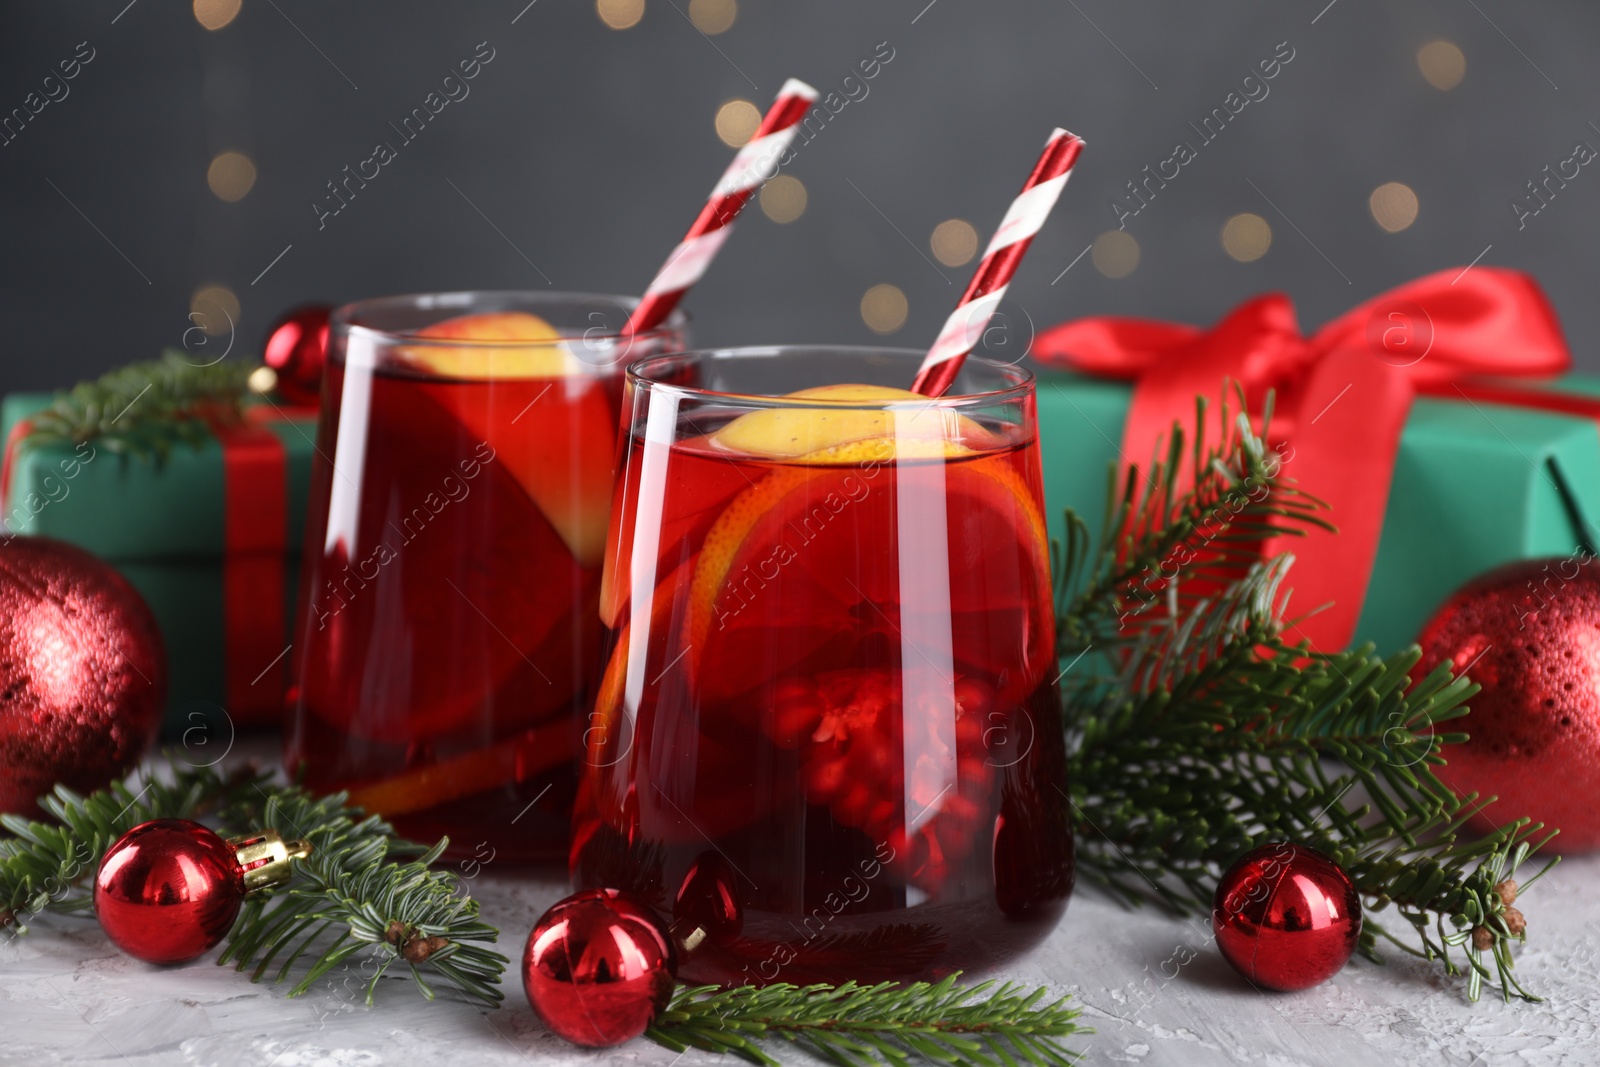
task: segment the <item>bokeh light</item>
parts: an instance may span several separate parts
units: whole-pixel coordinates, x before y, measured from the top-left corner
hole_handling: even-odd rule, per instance
[[[1463,81],[1466,69],[1465,55],[1457,45],[1447,40],[1435,40],[1423,45],[1417,52],[1417,64],[1424,78],[1434,87],[1442,91],[1452,90]]]
[[[241,8],[241,0],[193,0],[192,8],[195,19],[206,29],[216,31],[230,24],[237,16]]]
[[[1091,254],[1092,261],[1097,270],[1106,277],[1116,279],[1127,277],[1137,268],[1140,257],[1139,245],[1132,235],[1120,230],[1111,230],[1103,233],[1094,241]]]
[[[1418,215],[1419,201],[1414,191],[1404,183],[1390,182],[1377,187],[1369,197],[1369,207],[1374,220],[1385,230],[1392,233],[1403,231],[1414,223]]]
[[[719,106],[714,122],[718,137],[726,144],[732,147],[740,147],[749,141],[759,126],[762,115],[758,108],[750,101],[736,97]]]
[[[974,227],[964,220],[956,218],[943,221],[934,230],[930,239],[930,247],[936,259],[946,266],[955,267],[969,262],[976,255],[978,244],[978,235]]]
[[[1241,262],[1252,262],[1264,256],[1270,247],[1272,239],[1271,227],[1265,219],[1253,213],[1239,213],[1228,219],[1221,231],[1221,243],[1226,253],[1235,260]]]
[[[218,336],[230,333],[239,320],[241,310],[239,300],[233,291],[224,285],[211,284],[202,287],[193,294],[190,305],[191,324],[203,330],[207,335]]]
[[[272,392],[278,382],[276,372],[273,368],[262,365],[252,370],[247,379],[248,388],[253,392],[259,394],[264,394]]]
[[[788,175],[778,175],[766,182],[759,194],[760,207],[765,215],[776,223],[784,224],[795,221],[805,212],[808,198],[807,190],[801,181]]]
[[[235,202],[248,195],[256,180],[256,168],[248,156],[236,151],[224,151],[212,159],[207,172],[207,183],[213,193],[219,198],[228,202]]]
[[[644,13],[645,4],[643,0],[596,0],[596,8],[599,18],[609,27],[615,30],[624,30],[632,27],[640,21]]]
[[[900,329],[905,323],[908,313],[908,302],[902,290],[892,284],[878,284],[867,290],[860,301],[860,312],[863,322],[877,334],[890,334]]]
[[[717,35],[731,28],[737,17],[737,0],[690,0],[688,7],[688,16],[696,28],[706,35]]]

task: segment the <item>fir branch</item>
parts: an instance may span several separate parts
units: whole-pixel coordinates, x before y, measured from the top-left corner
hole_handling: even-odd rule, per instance
[[[191,364],[179,350],[167,349],[159,360],[130,364],[58,394],[51,405],[30,417],[30,428],[19,447],[26,448],[58,443],[76,445],[89,441],[116,454],[141,455],[163,460],[177,444],[199,445],[207,438],[206,419],[236,420],[249,393],[247,381],[255,366],[245,361],[223,359],[208,365]]]
[[[1093,553],[1086,524],[1069,518],[1065,551],[1056,553],[1057,601],[1061,650],[1065,657],[1098,645],[1104,653],[1140,642],[1145,620],[1158,621],[1151,608],[1165,606],[1170,610],[1190,607],[1208,593],[1239,581],[1256,558],[1254,547],[1271,536],[1302,536],[1305,527],[1334,528],[1316,512],[1325,506],[1284,477],[1282,456],[1264,442],[1272,416],[1270,396],[1258,436],[1245,413],[1242,389],[1232,389],[1239,414],[1231,413],[1226,398],[1217,413],[1218,441],[1207,443],[1208,400],[1197,398],[1193,443],[1181,425],[1173,424],[1164,455],[1158,449],[1146,473],[1134,465],[1119,477],[1115,465],[1110,470],[1105,518]],[[1168,576],[1180,572],[1183,582]]]
[[[478,906],[453,873],[431,868],[448,842],[442,840],[430,850],[398,838],[389,823],[346,806],[343,793],[317,799],[298,787],[269,786],[267,777],[250,772],[231,774],[174,764],[167,774],[131,779],[83,798],[61,787],[42,803],[54,822],[30,821],[11,815],[0,816],[0,824],[13,836],[0,838],[0,920],[24,933],[28,916],[44,911],[83,911],[92,902],[84,885],[107,848],[129,828],[153,818],[198,818],[213,813],[225,837],[266,829],[309,840],[315,849],[310,857],[295,861],[295,876],[288,886],[247,896],[219,963],[232,962],[241,970],[254,964],[251,979],[282,981],[304,968],[289,996],[301,995],[332,970],[361,952],[366,1002],[371,1003],[379,980],[398,965],[405,967],[424,996],[434,998],[430,977],[440,978],[470,1001],[493,1007],[504,997],[498,986],[508,960],[483,944],[495,941],[499,932],[479,918]]]
[[[914,1060],[987,1067],[998,1064],[1066,1065],[1077,1058],[1059,1045],[1058,1038],[1093,1032],[1077,1025],[1078,1010],[1066,1007],[1066,997],[1046,1002],[1047,990],[1041,987],[1025,995],[1021,986],[989,982],[961,987],[955,974],[936,984],[816,985],[745,986],[723,991],[713,986],[682,988],[645,1036],[678,1053],[690,1048],[733,1054],[755,1063],[776,1067],[778,1063],[759,1043],[780,1038],[843,1067],[871,1064],[908,1065]]]
[[[270,975],[274,981],[285,982],[304,959],[306,970],[287,995],[300,996],[334,968],[361,953],[366,1003],[371,1004],[379,982],[394,966],[406,967],[424,997],[435,997],[428,976],[441,978],[468,999],[493,1008],[504,998],[497,985],[509,960],[483,945],[497,940],[498,930],[480,920],[478,906],[453,872],[431,869],[449,841],[443,839],[430,850],[400,839],[386,821],[346,806],[343,792],[319,799],[299,788],[287,787],[258,792],[223,814],[234,826],[271,829],[312,842],[312,855],[296,862],[296,880],[272,894],[248,897],[218,963],[233,962],[241,971],[253,963],[252,982]]]
[[[1303,508],[1272,509],[1286,489],[1262,442],[1241,418],[1221,451],[1195,448],[1191,468],[1182,471],[1174,448],[1148,488],[1131,472],[1122,505],[1106,528],[1115,548],[1089,561],[1084,523],[1069,512],[1062,610],[1063,657],[1100,649],[1094,666],[1069,672],[1061,679],[1071,753],[1071,803],[1080,834],[1078,860],[1082,873],[1129,904],[1150,900],[1180,914],[1207,914],[1219,872],[1246,850],[1278,839],[1324,850],[1344,867],[1372,913],[1392,905],[1422,943],[1405,950],[1442,961],[1448,974],[1463,973],[1449,950],[1465,946],[1469,996],[1476,998],[1484,978],[1497,980],[1504,995],[1531,998],[1510,973],[1509,940],[1523,936],[1498,888],[1550,836],[1524,818],[1483,837],[1461,832],[1467,817],[1488,800],[1455,796],[1433,773],[1465,734],[1450,728],[1477,687],[1443,667],[1413,683],[1417,649],[1380,659],[1370,647],[1325,656],[1287,638],[1287,555],[1227,575],[1240,561],[1197,553],[1195,571],[1170,565],[1174,544],[1188,544],[1217,501],[1259,479],[1247,495],[1272,517],[1253,521],[1245,539],[1254,543],[1265,526],[1323,521]],[[1116,590],[1134,574],[1159,573],[1159,593],[1127,611]],[[1369,918],[1362,936],[1363,953],[1376,959],[1376,938],[1395,939]],[[1174,489],[1181,474],[1193,481],[1186,494]]]
[[[73,912],[87,910],[92,902],[84,883],[95,871],[105,850],[129,828],[154,818],[200,818],[264,779],[247,772],[225,776],[210,768],[176,767],[170,781],[151,777],[120,782],[84,797],[60,785],[40,803],[52,821],[33,821],[14,814],[0,814],[0,824],[9,836],[0,837],[0,926],[16,926],[16,933],[26,933],[28,917],[44,912]]]

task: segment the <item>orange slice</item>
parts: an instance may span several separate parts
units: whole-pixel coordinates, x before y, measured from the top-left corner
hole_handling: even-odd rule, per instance
[[[884,467],[869,476],[861,465],[884,457],[885,441],[866,439],[809,453],[791,465],[780,466],[732,500],[707,533],[691,581],[683,633],[686,662],[702,699],[713,703],[774,680],[777,675],[814,656],[849,666],[863,640],[901,646],[900,607],[920,599],[901,587],[924,576],[900,574],[901,561],[883,539],[910,535],[899,530],[901,499],[942,497],[949,557],[926,559],[927,566],[949,567],[951,600],[945,607],[923,603],[914,610],[949,610],[954,654],[981,649],[984,673],[1008,672],[1004,699],[1024,698],[1053,659],[1048,543],[1044,520],[1030,487],[1003,455],[978,461],[966,446],[938,441],[888,443],[891,458],[929,458],[929,462]]]
[[[560,721],[537,727],[492,746],[350,790],[348,803],[385,816],[398,816],[424,810],[511,783],[523,781],[574,756],[573,725],[564,718]]]
[[[594,710],[584,733],[584,741],[590,767],[603,767],[615,762],[607,752],[617,742],[618,730],[622,722],[632,630],[632,619],[621,621],[597,690]],[[692,559],[677,568],[656,586],[652,599],[650,622],[650,635],[664,635],[670,610],[677,596],[680,585],[694,565]]]
[[[709,443],[720,450],[807,463],[852,462],[857,460],[840,458],[831,450],[853,442],[889,442],[904,457],[907,448],[926,447],[929,455],[938,455],[941,444],[964,445],[969,439],[987,443],[993,436],[977,423],[908,390],[874,385],[838,384],[799,390],[783,398],[812,400],[815,404],[802,407],[775,406],[741,415],[708,437]]]
[[[341,729],[367,740],[400,746],[437,739],[488,713],[504,734],[531,725],[568,704],[582,674],[572,664],[573,634],[592,631],[599,576],[579,567],[555,530],[504,465],[486,461],[469,475],[456,460],[473,452],[462,427],[428,390],[408,381],[380,380],[368,427],[368,455],[384,455],[384,491],[362,494],[356,543],[337,542],[322,560],[311,593],[317,639],[307,643],[302,685],[307,705]]]
[[[611,498],[611,484],[618,415],[618,384],[590,374],[548,322],[522,311],[460,316],[420,329],[416,336],[491,343],[477,346],[411,345],[398,350],[402,360],[447,380],[429,385],[436,398],[453,413],[467,431],[494,449],[494,462],[503,463],[543,513],[582,567],[597,566],[603,556]]]
[[[526,312],[514,311],[462,315],[417,329],[415,337],[476,342],[470,345],[450,346],[431,344],[405,346],[398,355],[443,377],[481,379],[549,378],[579,372],[583,369],[562,340],[561,334],[544,319]]]

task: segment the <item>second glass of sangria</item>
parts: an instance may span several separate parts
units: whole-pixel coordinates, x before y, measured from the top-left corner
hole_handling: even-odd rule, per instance
[[[694,947],[680,968],[684,980],[717,984],[912,980],[996,965],[1042,940],[1061,916],[1074,880],[1033,377],[1026,369],[969,358],[949,396],[931,400],[907,391],[922,354],[888,349],[753,348],[663,355],[632,366],[623,403],[626,427],[597,606],[606,629],[602,674],[584,735],[571,867],[579,887],[615,887],[643,894]]]

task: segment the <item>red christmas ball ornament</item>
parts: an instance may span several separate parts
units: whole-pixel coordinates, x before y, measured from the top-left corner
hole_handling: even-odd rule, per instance
[[[127,831],[106,851],[95,877],[93,899],[98,919],[110,939],[127,954],[151,963],[178,963],[196,958],[221,941],[231,929],[245,894],[288,880],[291,858],[308,855],[311,846],[303,841],[286,841],[272,831],[226,841],[203,825],[179,818],[147,821]]]
[[[98,789],[127,772],[143,754],[159,729],[166,696],[166,662],[155,618],[133,587],[109,566],[78,547],[49,539],[19,536],[0,541],[0,810],[38,818],[37,800],[59,782],[82,794]]]
[[[263,362],[276,373],[276,390],[295,404],[315,404],[318,400],[328,347],[331,307],[324,305],[304,305],[282,315],[270,329],[263,347]]]
[[[1214,896],[1213,928],[1220,951],[1232,967],[1257,986],[1285,992],[1310,988],[1332,977],[1346,964],[1357,945],[1361,929],[1361,909],[1358,895],[1344,871],[1326,855],[1304,846],[1276,841],[1246,853],[1222,876]]]
[[[1467,732],[1470,740],[1443,750],[1448,764],[1435,768],[1437,776],[1458,793],[1498,797],[1498,801],[1472,817],[1471,826],[1483,833],[1523,815],[1560,829],[1559,846],[1563,853],[1600,848],[1600,564],[1588,555],[1562,559],[1523,561],[1498,568],[1468,583],[1443,603],[1418,637],[1423,651],[1417,678],[1445,662],[1483,687],[1470,701],[1471,714],[1442,728]]]
[[[632,894],[610,889],[593,889],[571,895],[548,910],[536,924],[527,941],[522,966],[525,989],[530,1005],[554,1032],[577,1045],[599,1048],[618,1045],[642,1034],[669,1002],[675,982],[676,950],[651,908]]]

